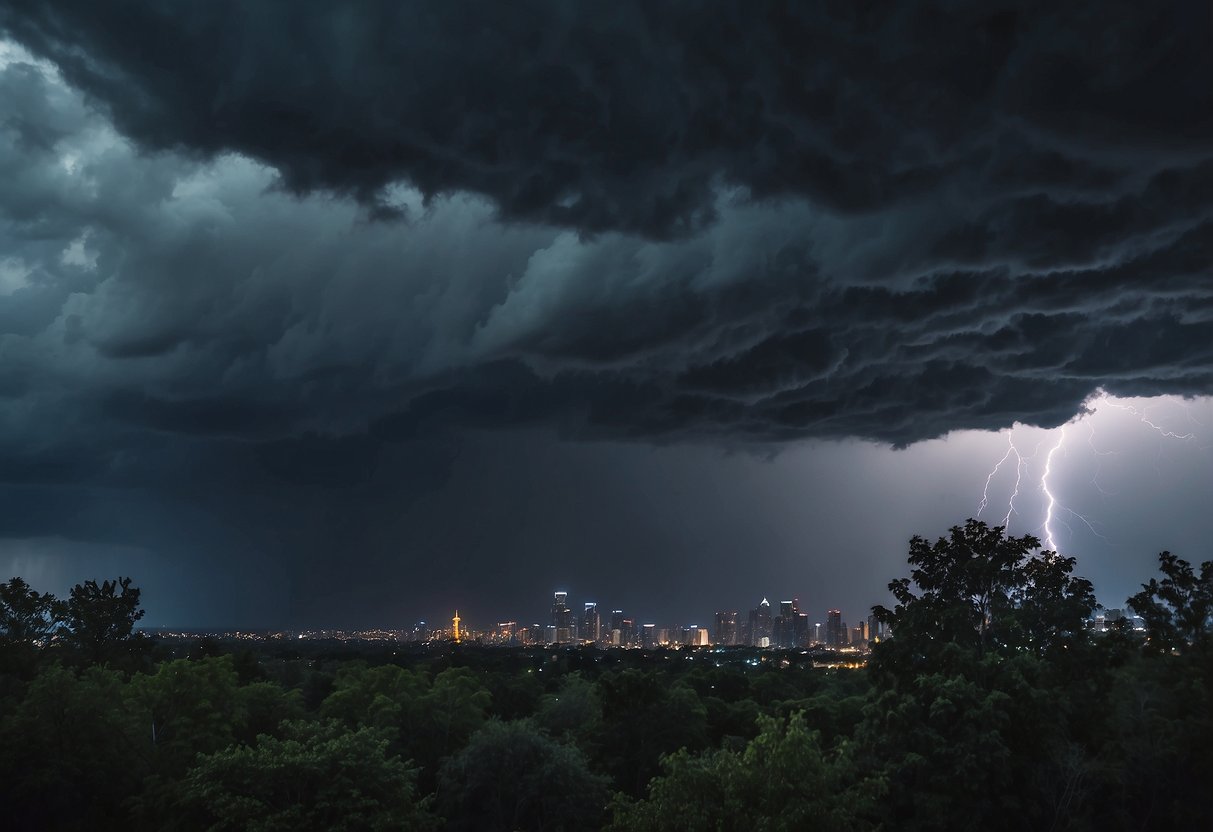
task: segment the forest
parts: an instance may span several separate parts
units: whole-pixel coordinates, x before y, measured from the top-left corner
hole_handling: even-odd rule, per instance
[[[64,600],[36,591],[18,577],[0,586],[0,805],[6,830],[750,830],[1211,830],[1213,821],[1213,560],[1196,566],[1166,551],[1127,606],[1146,622],[1143,634],[1120,623],[1097,633],[1088,624],[1098,606],[1090,583],[1074,574],[1075,559],[1039,549],[1039,540],[970,520],[936,541],[915,537],[908,548],[908,574],[889,583],[895,605],[874,611],[894,636],[875,645],[864,669],[817,668],[793,652],[699,648],[682,650],[512,649],[447,644],[428,650],[321,651],[198,641],[183,649],[140,633],[140,591],[129,578],[78,583]]]

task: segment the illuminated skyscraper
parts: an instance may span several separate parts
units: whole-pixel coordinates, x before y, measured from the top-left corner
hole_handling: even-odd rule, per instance
[[[597,606],[595,602],[585,602],[581,625],[580,635],[582,639],[597,643],[601,637],[601,623],[600,616],[597,610]]]
[[[568,644],[576,640],[576,624],[573,613],[567,603],[567,592],[559,591],[554,593],[551,626],[549,630],[549,639],[552,643],[561,644]]]
[[[789,600],[780,601],[779,614],[772,624],[772,643],[777,646],[785,648],[796,646],[795,626],[798,612],[798,599]]]
[[[732,646],[737,644],[737,612],[717,612],[715,619],[715,644],[719,645]]]
[[[873,615],[868,618],[867,627],[867,637],[870,642],[879,642],[882,638],[882,625],[877,616]]]
[[[605,640],[610,644],[617,646],[627,646],[629,637],[628,626],[631,620],[626,618],[622,610],[617,609],[611,611],[610,626],[610,630]]]
[[[832,609],[827,612],[826,633],[826,645],[832,647],[839,647],[846,644],[846,635],[844,631],[841,616],[841,611],[837,609]]]
[[[807,613],[801,612],[797,612],[794,620],[793,635],[795,646],[800,647],[807,646],[809,639],[809,617]]]
[[[769,647],[772,633],[771,604],[764,597],[760,605],[749,613],[749,636],[750,644],[754,646]]]
[[[634,619],[624,617],[621,622],[620,635],[620,645],[630,647],[637,646],[639,641],[639,634]]]

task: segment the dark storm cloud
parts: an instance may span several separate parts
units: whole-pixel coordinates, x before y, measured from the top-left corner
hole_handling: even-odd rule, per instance
[[[612,4],[605,6],[466,4],[207,4],[194,6],[13,3],[0,19],[9,34],[51,61],[139,147],[203,158],[234,151],[273,166],[288,190],[352,195],[377,214],[399,212],[392,183],[405,182],[430,198],[464,191],[484,195],[503,220],[526,220],[601,236],[541,246],[521,271],[488,280],[452,339],[482,346],[418,372],[406,351],[393,356],[402,375],[368,367],[356,335],[331,362],[344,376],[348,407],[419,426],[437,406],[454,425],[553,421],[620,433],[753,439],[855,435],[903,443],[961,428],[1063,422],[1092,390],[1208,392],[1211,359],[1209,260],[1213,198],[1213,54],[1208,4],[904,4],[882,10],[845,4]],[[183,353],[200,387],[171,404],[106,409],[160,429],[258,432],[317,399],[298,379],[323,368],[299,366],[271,401],[244,402],[210,389],[217,374],[260,353],[302,323],[285,292],[230,315],[190,279],[166,287],[157,275],[195,271],[209,257],[246,274],[266,252],[216,253],[201,229],[125,248],[120,309],[91,322],[89,341],[106,359],[127,360]],[[80,105],[53,107],[20,67],[9,70],[12,142],[28,154],[50,149],[74,128]],[[409,304],[381,282],[362,304]],[[771,197],[809,207],[761,214]],[[495,360],[516,371],[488,383]],[[762,239],[761,222],[783,227],[776,239]],[[385,395],[385,375],[403,383]]]
[[[335,552],[354,544],[388,563],[403,536],[393,518],[443,482],[467,435],[532,428],[569,439],[778,448],[795,439],[860,437],[903,446],[961,429],[1066,423],[1095,389],[1136,396],[1213,393],[1213,23],[1208,3],[604,4],[37,3],[13,0],[0,6],[0,146],[0,488],[0,537],[51,535],[173,549],[182,527],[208,529],[189,545],[236,561],[252,552],[292,553],[292,575],[323,595]]]
[[[215,153],[235,150],[275,166],[293,190],[327,189],[373,202],[386,185],[404,179],[429,194],[466,190],[489,196],[505,218],[534,220],[592,231],[615,229],[661,237],[693,231],[714,216],[713,185],[744,186],[756,197],[800,196],[843,211],[870,211],[962,179],[974,195],[989,186],[1097,193],[1121,183],[1142,148],[1206,149],[1213,135],[1208,6],[1200,1],[1152,4],[955,3],[871,4],[522,3],[366,4],[212,2],[186,9],[153,2],[107,7],[79,0],[54,4],[17,0],[1,20],[14,37],[56,61],[69,80],[106,105],[121,130],[147,147]],[[1094,149],[1120,158],[1091,159]]]
[[[887,9],[809,5],[614,4],[607,6],[208,4],[187,10],[143,4],[15,3],[0,18],[9,34],[54,63],[86,101],[19,61],[4,73],[14,190],[5,200],[15,249],[49,269],[36,240],[68,241],[61,224],[93,250],[92,270],[62,267],[14,292],[11,332],[32,332],[75,291],[79,308],[55,319],[64,340],[89,345],[104,374],[95,399],[103,416],[142,430],[264,438],[357,434],[378,423],[394,435],[461,426],[552,424],[569,433],[740,441],[852,435],[903,444],[963,428],[1064,422],[1093,390],[1208,392],[1213,345],[1209,268],[1213,222],[1213,91],[1208,9],[1197,3],[1118,8],[916,3]],[[67,198],[46,183],[72,137],[99,124],[93,105],[145,154],[90,167],[111,200]],[[412,216],[378,233],[323,198],[293,208],[257,197],[266,175],[221,173],[232,152],[268,165],[291,192],[351,195],[375,212]],[[492,218],[540,222],[529,231],[485,232]],[[401,251],[392,232],[436,241],[427,251]],[[433,212],[474,217],[443,237]],[[499,245],[458,255],[449,252],[492,233]],[[420,189],[429,207],[399,199],[399,182]],[[489,200],[458,209],[443,201],[467,191]]]

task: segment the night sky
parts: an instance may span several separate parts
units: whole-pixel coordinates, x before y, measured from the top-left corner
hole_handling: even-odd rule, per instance
[[[712,613],[797,596],[812,615],[838,605],[854,623],[902,573],[910,535],[935,536],[972,515],[1001,524],[1017,477],[1011,533],[1050,536],[1113,608],[1152,574],[1158,550],[1206,560],[1213,533],[1213,7],[1208,2],[976,3],[114,3],[6,0],[0,5],[0,571],[56,593],[83,579],[130,573],[144,590],[148,625],[407,625],[460,610],[471,624],[543,620],[554,588],[660,624],[707,623]]]

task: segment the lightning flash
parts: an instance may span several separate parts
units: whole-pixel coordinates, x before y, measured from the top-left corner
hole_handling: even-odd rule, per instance
[[[1025,472],[1040,468],[1036,486],[1043,504],[1043,522],[1032,531],[1042,538],[1043,548],[1059,551],[1055,525],[1061,524],[1073,534],[1073,528],[1066,518],[1079,521],[1097,536],[1106,539],[1089,519],[1061,501],[1058,496],[1054,479],[1060,463],[1068,455],[1065,446],[1075,424],[1087,422],[1087,443],[1098,458],[1114,455],[1116,451],[1099,449],[1096,444],[1094,423],[1088,418],[1104,407],[1126,412],[1164,439],[1182,442],[1196,439],[1193,433],[1180,433],[1167,429],[1150,418],[1147,412],[1125,402],[1115,401],[1102,389],[1087,401],[1078,417],[1052,431],[1054,439],[1042,441],[1029,456],[1016,442],[1015,427],[1005,431],[1008,448],[990,470],[983,486],[977,517],[992,506],[991,489],[1000,479],[1007,480],[1010,476],[1008,463],[1013,458],[1015,462],[1015,473],[1002,524],[1008,531],[1013,517],[1021,517],[1016,501],[1020,496]],[[1033,465],[1046,441],[1050,443],[1042,462]],[[1107,494],[1098,482],[1100,470],[1098,466],[1092,482],[1101,493]],[[1196,422],[1189,410],[1189,418]]]

